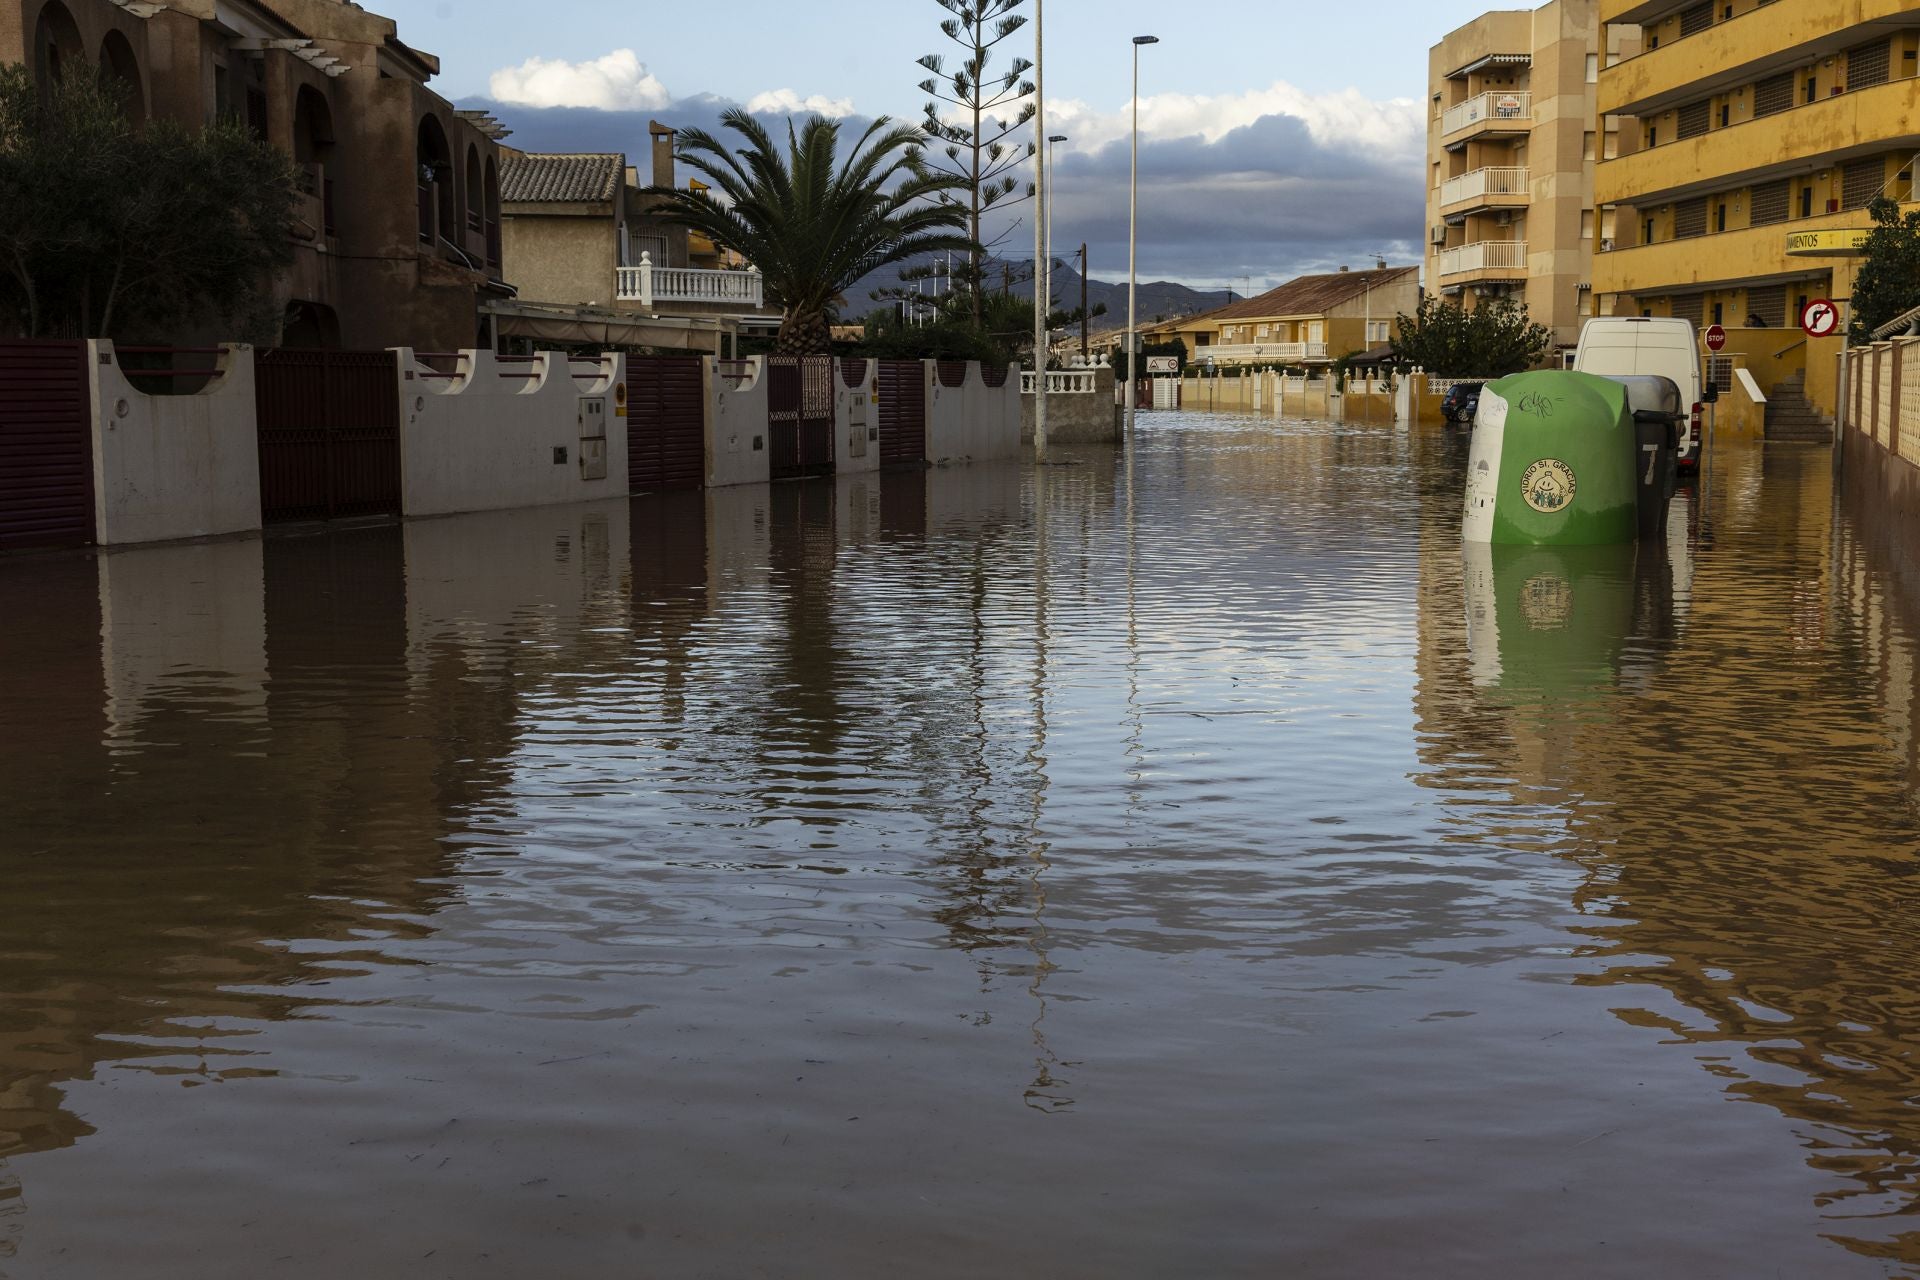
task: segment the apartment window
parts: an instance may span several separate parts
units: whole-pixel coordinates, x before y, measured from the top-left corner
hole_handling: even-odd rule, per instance
[[[1751,327],[1784,327],[1786,319],[1786,295],[1784,286],[1775,286],[1770,288],[1753,288],[1749,292],[1747,324]]]
[[[1870,204],[1885,184],[1885,162],[1879,158],[1871,158],[1843,165],[1842,206],[1848,210],[1863,208]]]
[[[1706,30],[1713,24],[1713,6],[1710,2],[1694,5],[1680,14],[1680,35],[1684,37],[1693,35]]]
[[[1674,206],[1674,234],[1676,239],[1693,238],[1706,234],[1707,224],[1707,200],[1703,197],[1678,203]]]
[[[1591,52],[1586,55],[1585,62],[1586,82],[1590,84],[1597,83],[1598,75],[1598,54]]]
[[[1619,137],[1617,131],[1609,130],[1605,135],[1602,158],[1608,160],[1618,158]]]
[[[1793,88],[1793,74],[1790,72],[1759,81],[1755,87],[1754,114],[1756,118],[1772,115],[1787,110],[1792,106]]]
[[[1786,222],[1790,216],[1791,184],[1786,179],[1775,182],[1756,185],[1750,191],[1750,224],[1755,227]]]
[[[1712,305],[1711,312],[1712,323],[1716,325],[1720,325],[1724,323],[1724,304],[1720,302],[1716,302]]]
[[[1847,86],[1850,92],[1887,83],[1890,77],[1891,39],[1884,39],[1850,49],[1847,56]]]
[[[1678,113],[1678,138],[1682,140],[1703,135],[1709,131],[1710,125],[1711,101],[1703,100],[1681,107]]]
[[[1646,133],[1647,147],[1650,149],[1657,145],[1658,137],[1658,133],[1657,126],[1649,126]]]
[[[1583,143],[1583,161],[1593,161],[1596,157],[1596,136],[1594,132],[1588,131],[1584,134]]]
[[[1730,126],[1730,121],[1731,103],[1724,103],[1720,106],[1719,113],[1719,128],[1725,128]]]
[[[1671,313],[1674,317],[1690,320],[1697,328],[1704,322],[1705,299],[1703,294],[1674,296],[1671,300]]]
[[[1714,228],[1717,233],[1724,233],[1727,229],[1728,206],[1723,202],[1716,207]]]
[[[1811,104],[1817,100],[1818,92],[1818,85],[1817,78],[1810,76],[1805,83],[1805,94],[1804,103]]]
[[[1799,217],[1804,219],[1812,216],[1813,190],[1809,185],[1801,188]]]

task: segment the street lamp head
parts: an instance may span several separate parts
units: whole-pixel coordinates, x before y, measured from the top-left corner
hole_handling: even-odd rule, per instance
[[[1068,141],[1067,135],[1053,135],[1048,137],[1047,141],[1050,143],[1058,143]]]
[[[1159,38],[1155,36],[1147,35],[1133,37],[1133,42],[1136,46],[1149,45],[1159,43]]]

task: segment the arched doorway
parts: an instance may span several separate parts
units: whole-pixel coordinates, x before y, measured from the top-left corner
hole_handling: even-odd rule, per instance
[[[103,85],[116,91],[127,119],[137,125],[143,124],[146,119],[146,108],[141,72],[132,44],[122,32],[110,30],[103,40],[99,60],[99,74]]]
[[[451,239],[456,228],[455,179],[450,149],[444,129],[436,116],[428,115],[420,123],[417,144],[417,160],[419,193],[419,233],[422,244],[435,245],[440,237]]]
[[[325,235],[335,235],[334,216],[333,180],[329,172],[334,162],[335,138],[331,109],[324,95],[311,86],[303,86],[296,96],[293,124],[293,149],[302,189],[308,194],[321,200]]]
[[[86,48],[77,24],[62,0],[48,0],[36,19],[34,38],[34,68],[38,82],[43,86],[58,82],[72,67],[85,65]]]

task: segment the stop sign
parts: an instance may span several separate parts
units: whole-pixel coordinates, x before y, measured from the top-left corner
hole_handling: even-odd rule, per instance
[[[1705,333],[1705,344],[1710,351],[1717,353],[1725,347],[1727,340],[1727,335],[1723,326],[1717,323],[1710,326]]]

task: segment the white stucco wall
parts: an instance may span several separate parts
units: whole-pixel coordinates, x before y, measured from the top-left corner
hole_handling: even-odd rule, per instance
[[[455,377],[436,377],[406,349],[398,349],[398,393],[401,397],[402,509],[407,516],[425,516],[623,497],[628,493],[627,422],[615,392],[625,382],[625,358],[616,354],[569,366],[566,356],[547,352],[531,362],[502,362],[489,351],[460,352]],[[584,438],[604,439],[605,477],[587,479],[582,463],[590,448]],[[604,437],[583,437],[583,402],[601,402]]]
[[[941,384],[935,362],[927,362],[928,459],[937,464],[1014,458],[1020,456],[1022,411],[1018,369],[1010,369],[1005,383],[996,389],[985,385],[979,362],[969,362],[964,384],[956,389]]]
[[[876,360],[863,361],[864,372],[857,386],[848,387],[845,362],[836,360],[835,383],[835,451],[836,473],[842,475],[871,472],[879,470],[878,417],[873,398],[878,365]]]
[[[227,343],[219,356],[182,356],[182,362],[214,362],[223,372],[198,394],[149,396],[135,389],[121,371],[111,341],[89,343],[96,539],[102,545],[164,541],[259,530],[261,521],[253,352],[249,346]]]
[[[704,362],[708,401],[707,486],[713,488],[770,481],[770,453],[767,446],[768,397],[765,359],[759,357],[718,367],[711,359]],[[742,377],[721,376],[721,368],[740,373]]]

